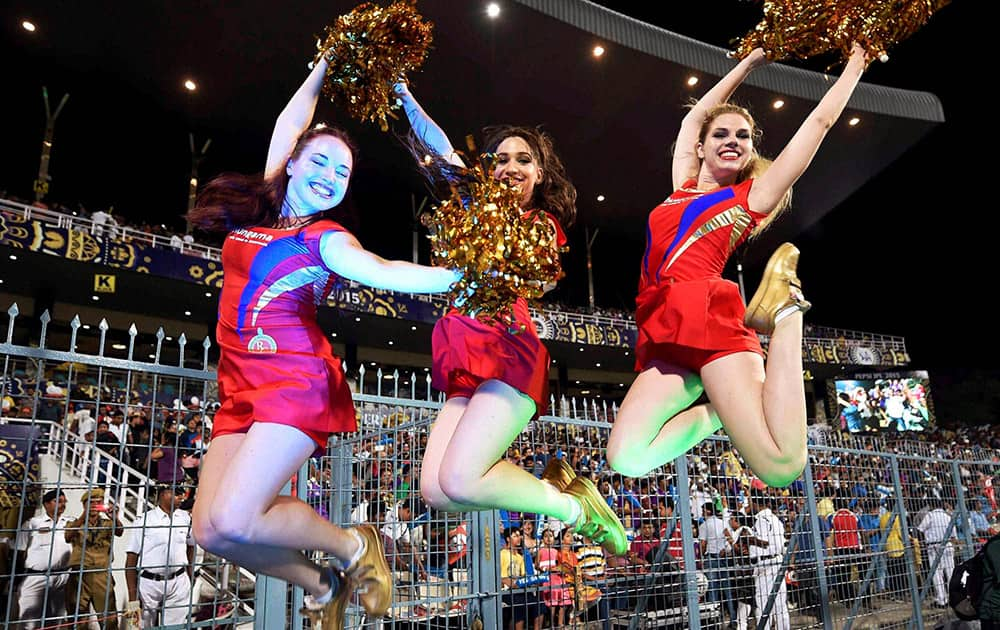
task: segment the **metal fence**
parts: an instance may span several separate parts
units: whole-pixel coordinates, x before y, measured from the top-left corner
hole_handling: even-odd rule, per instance
[[[549,457],[564,457],[579,474],[591,476],[620,515],[633,541],[625,558],[610,557],[546,516],[497,512],[449,513],[428,509],[419,498],[419,471],[428,432],[441,402],[425,376],[363,368],[350,374],[361,424],[358,433],[331,441],[325,455],[306,463],[287,488],[336,524],[374,523],[382,531],[397,584],[393,605],[385,619],[367,620],[358,606],[349,607],[347,628],[504,628],[523,620],[525,627],[676,628],[776,628],[932,627],[948,613],[938,605],[950,566],[970,556],[995,519],[996,507],[990,484],[997,471],[998,454],[982,449],[970,460],[942,458],[919,442],[896,444],[892,453],[882,441],[827,432],[810,449],[809,463],[802,477],[785,490],[761,488],[724,437],[713,437],[678,460],[640,479],[626,479],[607,469],[604,447],[616,409],[594,401],[550,401],[559,415],[532,420],[505,457],[539,475]],[[17,314],[12,308],[2,354],[0,398],[4,398],[2,527],[13,561],[0,572],[0,610],[6,627],[67,627],[77,621],[111,622],[127,607],[129,549],[138,549],[139,571],[170,574],[184,563],[142,564],[144,540],[187,536],[182,515],[162,526],[150,525],[152,478],[181,489],[188,508],[196,485],[198,458],[208,446],[214,374],[207,362],[208,340],[200,344],[202,368],[185,367],[183,338],[178,339],[178,365],[161,364],[159,344],[151,362],[76,353],[74,337],[66,351],[46,347],[47,318],[43,316],[37,347],[14,342]],[[301,590],[267,577],[257,577],[195,548],[194,580],[183,601],[170,603],[170,628],[252,624],[258,628],[301,628]],[[504,589],[500,557],[531,557],[537,585]],[[39,496],[51,488],[66,494],[68,519],[40,528]],[[504,549],[503,532],[517,526],[529,534],[524,549]],[[119,444],[107,440],[120,411],[126,420]],[[90,606],[76,605],[90,591],[100,594]],[[163,467],[163,456],[172,449],[178,465]],[[180,420],[191,423],[190,431],[170,430]],[[113,507],[82,519],[94,505]],[[56,554],[69,545],[74,562]],[[114,537],[113,519],[121,520],[121,537]],[[103,499],[83,498],[99,487]],[[101,545],[109,529],[114,543]]]

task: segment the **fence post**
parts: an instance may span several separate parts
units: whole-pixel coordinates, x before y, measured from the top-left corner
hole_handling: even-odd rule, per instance
[[[811,467],[811,461],[808,456],[804,470],[804,476],[807,505],[811,525],[812,541],[817,564],[817,576],[820,593],[820,601],[822,620],[824,630],[832,630],[833,624],[829,603],[829,588],[826,575],[824,552],[824,543],[820,535],[821,529],[817,507],[814,482]]]
[[[483,628],[500,628],[503,619],[498,576],[501,531],[499,527],[498,511],[477,511],[471,514],[470,546],[478,541],[473,550],[470,565],[471,590],[474,597],[469,606],[469,623],[471,628],[477,606]]]
[[[258,573],[255,585],[254,602],[254,630],[269,630],[275,628],[285,628],[287,621],[287,601],[288,583],[277,578]],[[291,480],[282,489],[280,494],[285,495],[291,494]],[[237,575],[237,594],[239,590],[239,575]]]
[[[339,438],[332,446],[328,446],[328,451],[331,455],[331,478],[332,490],[328,509],[331,522],[338,524],[346,524],[350,522],[351,494],[353,485],[352,472],[352,453],[351,446]],[[376,515],[369,513],[369,517],[372,521]]]
[[[953,482],[956,489],[956,500],[955,513],[960,515],[961,521],[958,522],[965,524],[962,528],[965,546],[965,550],[962,555],[963,560],[970,558],[975,552],[975,548],[971,523],[966,503],[966,499],[962,481],[960,468],[957,460],[952,460],[952,466]]]
[[[302,616],[296,613],[302,608],[304,593],[303,589],[297,585],[293,585],[291,596],[291,630],[302,630]],[[308,495],[310,459],[307,459],[300,468],[297,475],[297,482],[295,487],[296,493],[296,497],[302,501],[307,502]]]
[[[908,581],[913,609],[913,620],[918,630],[923,630],[922,608],[917,581],[915,561],[912,545],[909,536],[909,524],[905,505],[903,499],[903,492],[899,470],[898,459],[896,455],[890,455],[890,460],[896,503],[896,509],[899,515],[908,575]],[[886,537],[891,533],[891,529],[886,533]]]
[[[678,504],[683,546],[682,551],[684,563],[685,591],[687,602],[688,626],[691,630],[700,630],[701,626],[697,584],[697,567],[693,549],[694,541],[691,510],[691,492],[688,474],[686,454],[680,456],[674,461],[677,474]]]

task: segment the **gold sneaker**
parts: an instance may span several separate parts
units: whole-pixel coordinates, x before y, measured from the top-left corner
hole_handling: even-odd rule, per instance
[[[747,307],[744,322],[746,326],[766,335],[772,334],[777,323],[783,318],[796,312],[806,312],[812,305],[803,298],[800,281],[795,273],[800,251],[790,243],[783,243],[771,256],[766,266],[760,285]]]
[[[541,480],[555,488],[562,493],[577,475],[573,469],[564,459],[552,457],[546,467],[541,476]]]
[[[353,566],[346,569],[345,573],[349,581],[359,589],[359,600],[371,619],[380,619],[385,615],[392,602],[393,592],[393,578],[387,562],[380,534],[373,525],[360,525],[354,529],[364,542],[365,550],[362,556]]]
[[[340,571],[338,591],[333,595],[331,600],[325,604],[316,604],[313,598],[309,595],[304,596],[303,607],[299,610],[302,615],[310,620],[310,627],[316,630],[344,630],[346,608],[353,590],[352,582]]]
[[[574,531],[589,537],[596,542],[600,544],[609,552],[615,555],[622,556],[628,552],[628,542],[623,525],[619,519],[611,509],[592,481],[584,477],[575,477],[563,492],[572,496],[577,499],[582,508],[582,513],[575,525]]]

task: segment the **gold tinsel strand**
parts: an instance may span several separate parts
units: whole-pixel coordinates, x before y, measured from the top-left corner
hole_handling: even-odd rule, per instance
[[[763,4],[764,16],[754,29],[738,41],[736,55],[740,58],[747,56],[754,48],[761,47],[772,61],[788,59],[806,59],[832,53],[845,60],[850,57],[853,44],[858,43],[865,48],[870,59],[887,60],[889,48],[909,37],[925,24],[934,12],[948,4],[951,0],[765,0]]]
[[[464,277],[452,287],[449,295],[452,305],[465,314],[486,321],[501,321],[514,335],[524,330],[527,323],[515,321],[512,305],[517,298],[536,299],[542,296],[545,284],[563,277],[554,228],[544,213],[537,211],[526,213],[520,209],[521,191],[494,178],[488,164],[480,164],[471,169],[461,189],[453,187],[449,198],[421,217],[423,224],[428,227],[434,264],[459,270]],[[484,156],[488,163],[494,156]]]
[[[399,108],[399,104],[393,92],[393,85],[421,66],[432,43],[432,24],[419,15],[411,1],[398,1],[384,8],[370,3],[363,3],[325,28],[325,35],[317,41],[318,55],[324,55],[329,63],[322,92],[352,117],[363,122],[377,122],[383,131],[388,131],[387,117],[395,117],[391,110]]]

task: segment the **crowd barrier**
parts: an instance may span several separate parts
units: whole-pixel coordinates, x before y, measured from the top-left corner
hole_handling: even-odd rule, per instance
[[[385,619],[369,620],[353,604],[348,611],[350,628],[505,627],[505,620],[542,614],[545,626],[720,628],[760,613],[759,629],[770,619],[788,619],[778,627],[931,627],[944,616],[939,590],[948,569],[974,552],[997,513],[989,482],[997,473],[997,456],[965,460],[875,449],[881,441],[813,444],[803,476],[785,490],[762,490],[770,498],[748,502],[758,484],[723,437],[712,437],[686,455],[637,480],[622,478],[608,470],[604,448],[616,408],[557,401],[552,411],[530,422],[504,457],[538,475],[547,457],[565,457],[575,470],[598,483],[637,542],[634,555],[621,559],[605,556],[582,540],[562,536],[560,524],[542,515],[507,514],[495,511],[446,513],[428,509],[419,499],[420,464],[430,427],[441,404],[440,396],[417,379],[368,369],[352,379],[360,423],[359,432],[332,440],[325,454],[306,463],[286,489],[337,524],[375,523],[388,541],[397,585],[392,607]],[[17,313],[11,313],[1,352],[0,399],[16,387],[31,404],[29,416],[3,422],[2,538],[15,543],[45,489],[59,489],[67,493],[69,517],[81,514],[84,494],[100,487],[109,505],[118,505],[125,538],[153,534],[139,516],[150,508],[151,463],[138,467],[73,431],[70,408],[141,410],[152,426],[203,414],[215,376],[205,358],[200,368],[124,359],[46,347],[44,318],[38,348],[13,344]],[[180,607],[184,621],[167,627],[253,624],[256,628],[301,627],[301,590],[265,576],[255,576],[198,550],[195,586]],[[557,557],[549,573],[574,571],[574,594],[560,607],[551,582],[507,589],[500,571],[504,528],[514,526],[557,534],[550,553],[544,538],[534,543],[539,557]],[[768,506],[787,534],[771,539],[773,552],[753,565],[743,554],[702,552],[697,531],[708,531],[712,522],[700,521],[706,502],[725,518],[735,514],[734,531]],[[45,576],[105,574],[117,587],[91,614],[106,620],[125,609],[123,542],[116,542],[111,561],[103,568],[61,567]],[[6,627],[18,621],[18,579],[28,577],[16,551],[1,573],[0,608]],[[69,610],[68,617],[38,619],[43,628],[87,619],[88,611]],[[151,437],[126,437],[124,453],[156,448]],[[46,380],[55,372],[66,385],[62,396],[48,395]],[[181,449],[180,432],[170,438],[160,445]],[[832,516],[837,529],[829,537],[823,525]],[[116,395],[135,390],[144,402]],[[984,530],[973,513],[989,518]],[[186,478],[172,482],[183,489],[191,482]],[[182,405],[195,395],[199,404]]]
[[[137,271],[199,284],[217,289],[222,283],[221,249],[191,242],[174,248],[165,237],[124,227],[106,228],[86,219],[6,200],[0,200],[0,245],[100,265],[114,269]],[[803,362],[809,364],[875,365],[889,367],[907,366],[910,361],[903,337],[823,327],[811,326],[805,331],[802,347]],[[629,348],[634,347],[637,332],[633,317],[582,313],[551,307],[531,308],[531,317],[542,339],[572,343]],[[405,294],[368,288],[353,282],[346,282],[328,298],[328,306],[345,311],[434,323],[448,310],[445,296]],[[765,349],[770,340],[760,337]]]

